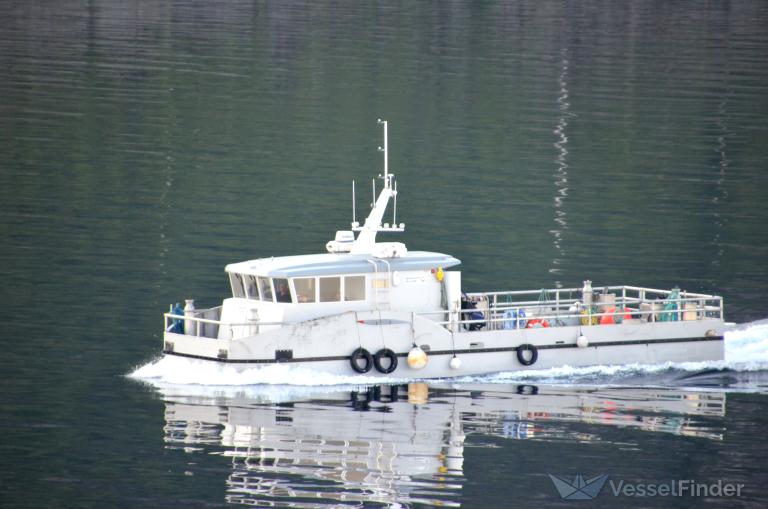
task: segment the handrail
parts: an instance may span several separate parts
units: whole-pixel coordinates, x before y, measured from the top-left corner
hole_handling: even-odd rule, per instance
[[[667,314],[690,311],[718,311],[720,307],[712,305],[705,305],[707,306],[687,309],[680,308],[671,310],[663,310],[663,309],[643,311],[635,308],[618,310],[614,312],[599,311],[585,314],[581,314],[581,312],[564,314],[562,313],[556,313],[552,315],[534,315],[523,317],[523,319],[540,318],[548,317],[559,318],[577,317],[582,318],[589,316],[595,317],[624,315],[630,313],[635,315],[656,314]],[[420,316],[423,315],[448,314],[453,311],[441,309],[439,310],[417,312],[416,315]],[[504,311],[520,309],[522,307],[515,306],[505,308],[495,308],[489,310],[491,311]],[[462,309],[457,312],[460,314],[467,314],[484,310],[476,309]],[[512,320],[509,318],[503,318],[502,320]],[[482,321],[488,321],[484,319]]]
[[[627,311],[607,313],[606,312],[582,314],[560,314],[538,315],[526,317],[518,320],[525,321],[533,318],[541,320],[555,320],[569,318],[585,319],[590,320],[594,318],[625,315]],[[501,316],[503,317],[477,319],[473,320],[460,320],[456,323],[449,320],[438,321],[434,322],[439,325],[460,324],[486,323],[513,322],[519,319]],[[676,310],[667,310],[631,311],[632,315],[648,316],[653,315],[676,314],[687,310],[674,309]],[[697,316],[699,311],[719,311],[719,308],[715,306],[707,306],[703,308],[692,309],[686,311],[697,311]],[[418,315],[427,314],[448,313],[444,310],[431,312],[417,313]],[[472,310],[463,310],[459,313],[470,313],[478,310],[474,309]],[[696,320],[704,319],[696,317]],[[654,323],[659,320],[653,320]]]
[[[503,302],[495,307],[491,307],[490,310],[501,311],[505,311],[509,309],[518,309],[522,307],[532,307],[561,308],[566,308],[573,304],[579,303],[582,301],[574,300],[561,301],[559,305],[555,303],[543,303],[536,301]],[[696,303],[698,308],[704,299],[705,302],[710,300],[715,301],[720,299],[715,298],[711,299],[688,298],[657,300],[643,300],[629,297],[623,301],[618,300],[612,305],[616,307],[628,304],[657,303],[657,304],[668,303]],[[593,306],[605,306],[610,305],[607,303],[598,303]]]
[[[615,286],[592,287],[593,294],[597,296],[604,292],[616,290],[628,290],[640,292],[646,292],[663,295],[669,295],[671,290],[658,289],[625,285]],[[539,295],[542,289],[537,289],[533,290],[522,290],[502,291],[480,292],[466,292],[470,296],[483,296],[524,295],[528,294],[533,295]],[[583,288],[553,288],[551,289],[543,289],[548,294],[580,293]],[[680,291],[681,295],[693,298],[720,299],[723,297],[713,295],[696,293],[685,291]]]
[[[169,318],[183,320],[188,320],[202,323],[206,323],[218,325],[235,326],[251,326],[256,324],[260,325],[286,325],[290,322],[269,322],[253,321],[240,323],[236,322],[225,322],[218,320],[214,320],[194,317],[192,316],[177,315],[170,313],[164,313],[164,317]]]
[[[616,295],[616,303],[597,303],[592,306],[615,306],[615,311],[600,310],[593,312],[591,307],[580,306],[578,312],[570,309],[573,304],[581,304],[581,300],[575,299],[559,300],[557,294],[555,302],[527,301],[498,302],[496,296],[503,292],[475,293],[467,294],[488,302],[488,308],[463,309],[459,311],[460,318],[474,312],[488,313],[486,318],[472,320],[466,319],[457,321],[447,320],[436,321],[437,324],[454,326],[460,324],[485,323],[491,324],[514,321],[516,319],[502,316],[506,311],[532,308],[547,312],[526,317],[525,321],[534,318],[542,320],[559,320],[576,319],[578,324],[585,320],[590,323],[595,319],[599,320],[604,317],[622,317],[628,313],[650,322],[657,322],[662,316],[676,316],[676,320],[686,321],[685,314],[690,312],[695,313],[695,319],[690,321],[712,318],[723,318],[723,298],[718,296],[705,296],[701,294],[680,293],[686,296],[675,299],[649,299],[629,296],[623,291],[621,296]],[[641,310],[638,304],[670,304],[675,303],[675,309],[655,309]],[[420,315],[448,315],[453,311],[443,309],[416,313]],[[636,287],[616,287],[615,289],[652,292],[655,290]],[[540,290],[510,292],[520,295],[541,292]],[[685,306],[691,303],[695,304],[695,308]],[[714,317],[706,314],[716,312]],[[668,295],[671,291],[662,291]]]
[[[622,287],[618,287],[619,289],[624,288],[626,289],[640,292],[641,291],[656,293],[667,294],[671,293],[671,290],[664,290],[641,287],[638,287],[626,285]],[[695,293],[681,290],[680,293],[682,295],[688,295],[693,297],[711,299],[722,299],[722,296]]]

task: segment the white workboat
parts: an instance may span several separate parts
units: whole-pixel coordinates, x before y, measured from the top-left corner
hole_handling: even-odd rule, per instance
[[[423,378],[445,377],[553,367],[722,360],[724,355],[723,336],[727,326],[723,317],[723,302],[720,296],[628,286],[593,287],[587,280],[582,288],[462,293],[460,271],[448,270],[461,262],[448,254],[409,250],[400,242],[376,242],[377,232],[403,232],[405,225],[396,223],[397,187],[387,161],[387,122],[381,121],[384,131],[382,188],[362,226],[354,218],[354,185],[352,230],[337,231],[334,239],[326,244],[327,253],[255,259],[226,266],[233,292],[218,308],[196,309],[191,299],[183,310],[178,304],[165,314],[164,353],[251,368],[284,362],[338,375],[363,374],[370,377]],[[392,223],[382,224],[390,199],[394,200]]]

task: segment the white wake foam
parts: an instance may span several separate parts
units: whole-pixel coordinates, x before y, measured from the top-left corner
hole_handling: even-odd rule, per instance
[[[681,371],[694,373],[709,370],[730,370],[738,372],[749,372],[768,371],[768,320],[746,324],[725,333],[725,359],[721,361],[714,361],[648,364],[601,365],[584,367],[563,366],[549,369],[505,372],[486,376],[462,378],[458,381],[467,381],[495,383],[508,383],[514,381],[534,381],[542,383],[561,383],[565,381],[572,383],[582,383],[602,379],[625,379],[629,377],[643,375],[657,375],[674,371]]]
[[[290,364],[273,364],[261,367],[238,369],[237,365],[211,362],[174,356],[166,356],[160,359],[141,366],[128,375],[132,378],[166,384],[228,386],[237,386],[263,384],[283,385],[325,386],[348,385],[355,386],[360,385],[405,383],[410,379],[382,377],[373,380],[369,377],[361,375],[351,376],[339,376]]]
[[[745,324],[734,330],[725,333],[725,339],[726,363],[739,366],[743,364],[750,366],[756,367],[763,366],[758,369],[765,369],[768,364],[768,320],[761,320],[761,321]]]
[[[607,381],[614,377],[620,379],[640,375],[651,376],[674,371],[696,372],[715,369],[742,372],[768,371],[768,320],[743,325],[725,334],[725,361],[668,363],[650,365],[634,364],[611,366],[572,367],[566,366],[543,370],[517,371],[482,376],[462,377],[455,380],[461,382],[506,383],[514,381],[534,381],[542,383],[583,383],[598,379]],[[401,378],[372,378],[365,376],[342,376],[325,373],[300,366],[285,364],[273,364],[268,366],[243,369],[231,364],[223,364],[171,356],[166,356],[137,368],[127,376],[157,385],[240,386],[264,385],[321,386],[360,386],[378,384],[406,383],[415,379]]]

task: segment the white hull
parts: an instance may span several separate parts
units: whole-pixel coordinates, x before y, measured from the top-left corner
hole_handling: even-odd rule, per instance
[[[718,319],[689,321],[579,326],[564,326],[548,328],[452,332],[430,320],[409,312],[351,312],[274,329],[235,340],[204,338],[171,333],[165,335],[165,353],[228,363],[243,369],[267,366],[278,362],[287,363],[337,375],[358,375],[348,358],[360,346],[373,354],[385,347],[392,350],[398,355],[398,366],[392,373],[383,374],[373,367],[362,376],[374,378],[438,378],[521,370],[544,369],[568,365],[574,367],[639,363],[690,362],[720,360],[724,358],[723,336],[726,324]],[[427,365],[421,369],[410,368],[405,358],[415,344],[426,350],[429,358]],[[527,366],[519,362],[517,348],[521,345],[533,345],[538,353],[536,362]],[[575,342],[580,334],[586,337],[589,346],[579,348]],[[454,354],[462,363],[456,370],[449,366]]]

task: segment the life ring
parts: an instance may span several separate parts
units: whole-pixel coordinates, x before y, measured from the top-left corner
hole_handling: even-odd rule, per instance
[[[397,356],[392,350],[387,348],[383,348],[376,353],[373,357],[373,362],[376,369],[381,373],[387,374],[392,373],[396,369],[398,365],[398,361]],[[388,358],[390,362],[388,366],[384,367],[381,362],[384,357]]]
[[[525,327],[526,328],[538,328],[542,327],[546,328],[551,326],[550,325],[547,320],[543,319],[534,318],[529,320],[528,321]]]
[[[350,362],[352,369],[361,374],[366,373],[370,370],[373,365],[374,361],[373,357],[370,352],[365,349],[361,347],[353,352],[350,357]],[[358,361],[361,359],[365,359],[365,363],[362,367]]]
[[[538,355],[538,351],[535,345],[529,344],[523,344],[518,346],[516,351],[517,358],[521,365],[529,366],[533,364],[537,361]],[[526,351],[530,351],[531,355],[530,359],[526,359],[524,353]]]

